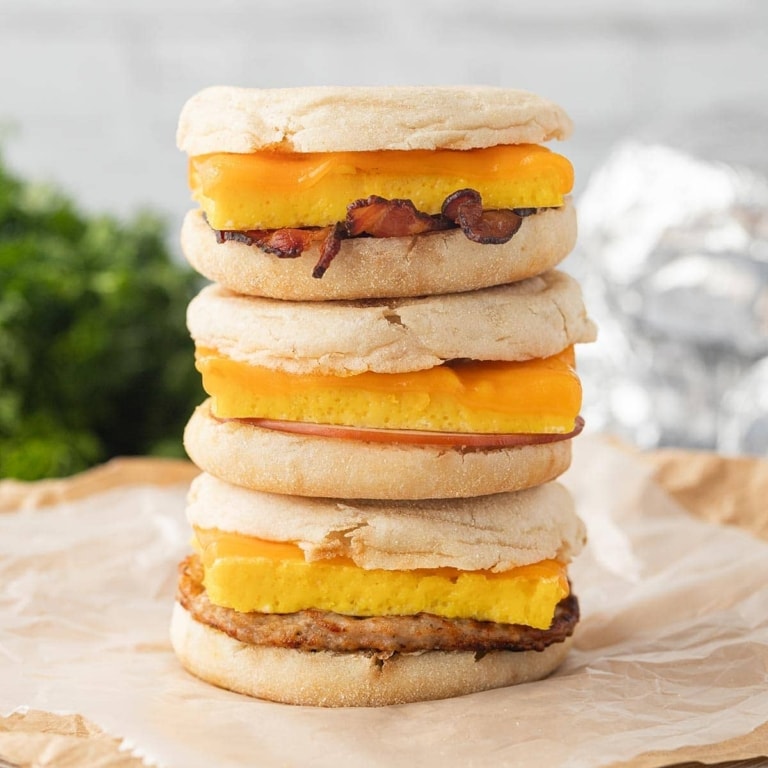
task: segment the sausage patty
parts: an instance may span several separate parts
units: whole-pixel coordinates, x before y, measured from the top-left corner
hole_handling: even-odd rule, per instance
[[[425,613],[409,616],[357,617],[310,609],[288,614],[243,613],[211,603],[202,584],[203,568],[198,555],[192,555],[180,564],[177,600],[199,622],[209,625],[246,644],[275,646],[305,650],[328,650],[338,652],[372,651],[378,653],[404,653],[430,650],[451,651],[474,651],[479,654],[497,650],[519,651],[542,650],[552,644],[563,641],[572,634],[579,619],[579,606],[576,596],[571,594],[557,605],[551,626],[545,630],[517,624],[505,624],[469,619],[451,619]]]

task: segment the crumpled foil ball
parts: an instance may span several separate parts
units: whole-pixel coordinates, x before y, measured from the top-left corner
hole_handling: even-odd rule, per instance
[[[599,342],[579,348],[579,368],[585,391],[584,414],[589,428],[616,434],[641,447],[678,446],[724,452],[768,455],[768,178],[756,170],[700,157],[669,145],[635,140],[619,144],[590,179],[579,201],[579,244],[564,268],[581,281],[587,306],[600,328]]]

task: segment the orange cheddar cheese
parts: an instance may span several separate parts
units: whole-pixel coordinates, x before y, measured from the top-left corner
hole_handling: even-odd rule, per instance
[[[299,546],[291,542],[271,542],[240,534],[195,527],[196,545],[204,565],[204,583],[210,602],[242,612],[289,613],[312,608],[354,616],[409,615],[425,612],[450,618],[464,618],[524,625],[545,629],[550,626],[557,603],[569,594],[566,566],[558,561],[548,560],[499,573],[484,571],[463,571],[447,568],[406,571],[361,568],[348,559],[339,557],[307,562]]]
[[[197,348],[196,365],[202,376],[204,389],[212,398],[213,414],[220,418],[257,418],[383,429],[402,429],[473,433],[533,433],[566,434],[573,430],[581,407],[581,385],[574,368],[574,349],[570,347],[549,358],[515,362],[456,361],[429,369],[405,373],[364,373],[346,377],[308,374],[296,375],[235,361],[211,349]]]
[[[486,209],[560,206],[573,185],[573,168],[566,158],[538,145],[507,145],[473,150],[388,150],[359,152],[295,153],[265,151],[247,154],[219,153],[191,157],[189,161],[189,182],[193,197],[201,206],[211,227],[224,230],[275,229],[286,227],[326,226],[345,219],[347,206],[354,201],[376,195],[388,199],[409,199],[420,212],[438,214],[445,198],[459,189],[472,188],[479,192]]]

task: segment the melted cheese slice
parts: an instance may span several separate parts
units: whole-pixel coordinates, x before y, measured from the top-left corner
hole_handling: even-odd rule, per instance
[[[575,371],[573,346],[552,357],[519,362],[455,362],[420,371],[394,374],[368,372],[348,377],[292,374],[238,362],[206,348],[197,348],[196,364],[203,376],[203,387],[212,398],[214,415],[220,418],[261,418],[360,427],[475,433],[533,433],[566,434],[573,430],[582,402],[581,384]]]
[[[195,528],[196,544],[204,565],[204,586],[212,603],[239,611],[284,614],[312,608],[353,616],[408,615],[426,612],[450,618],[464,618],[525,625],[545,629],[550,626],[557,603],[569,594],[566,566],[554,559],[516,568],[508,572],[462,571],[450,568],[409,571],[364,570],[345,557],[307,563],[297,544],[271,542],[234,533]]]
[[[345,219],[347,206],[354,201],[376,195],[389,199],[409,199],[422,213],[439,214],[444,199],[455,191],[470,187],[480,192],[485,209],[560,206],[573,185],[573,168],[567,159],[539,145],[510,145],[470,150],[436,150],[305,153],[266,151],[247,154],[218,153],[191,157],[189,161],[189,181],[193,197],[201,206],[214,229],[242,230],[329,225]]]

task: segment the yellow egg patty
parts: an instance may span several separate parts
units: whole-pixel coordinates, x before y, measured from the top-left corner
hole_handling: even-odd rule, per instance
[[[263,418],[358,427],[476,433],[538,433],[565,434],[572,431],[581,406],[581,385],[574,368],[573,347],[551,357],[518,362],[455,362],[420,371],[394,374],[368,372],[347,377],[326,375],[292,374],[235,361],[213,350],[198,347],[195,363],[202,374],[204,390],[213,398],[213,413],[220,418]]]
[[[284,614],[312,608],[354,616],[409,615],[425,612],[451,618],[466,618],[524,625],[545,629],[550,626],[557,603],[569,594],[565,565],[557,561],[548,560],[499,573],[483,571],[465,571],[449,568],[408,571],[362,569],[344,557],[308,562],[296,544],[271,542],[239,534],[195,528],[196,544],[204,566],[204,583],[210,602],[239,611]]]
[[[269,151],[246,154],[218,153],[191,157],[189,161],[189,181],[193,197],[200,205],[213,228],[234,230],[273,229],[288,227],[326,226],[345,219],[347,207],[353,201],[375,195],[389,199],[409,199],[420,212],[438,214],[446,197],[459,189],[472,188],[479,192],[487,209],[560,206],[573,185],[573,168],[566,158],[538,145],[511,145],[469,150],[388,150],[364,152],[300,153]]]

